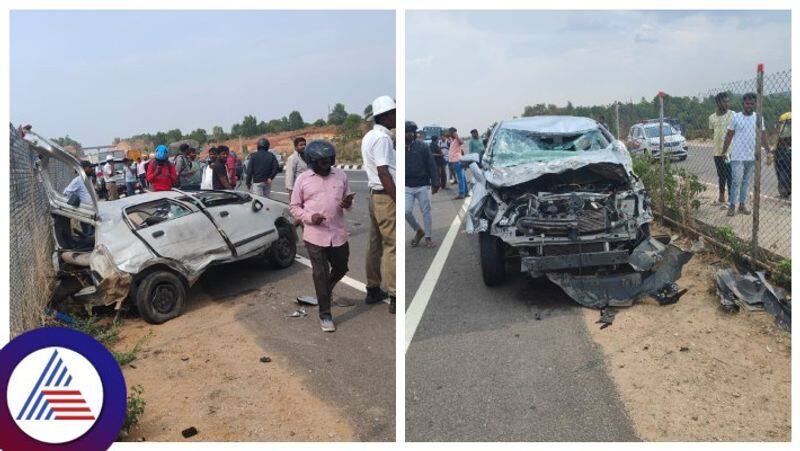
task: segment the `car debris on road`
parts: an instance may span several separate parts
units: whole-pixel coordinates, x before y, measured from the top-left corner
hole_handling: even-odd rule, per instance
[[[718,295],[722,306],[726,311],[735,312],[741,309],[752,311],[764,310],[773,316],[777,325],[787,331],[791,331],[791,304],[787,298],[786,292],[782,288],[771,285],[766,279],[764,272],[758,271],[754,273],[746,271],[742,273],[733,268],[718,268],[714,275]]]

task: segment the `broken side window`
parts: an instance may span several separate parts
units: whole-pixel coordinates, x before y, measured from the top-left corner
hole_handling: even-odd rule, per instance
[[[143,228],[188,215],[193,211],[182,205],[167,199],[163,199],[129,207],[126,210],[126,215],[137,229]]]

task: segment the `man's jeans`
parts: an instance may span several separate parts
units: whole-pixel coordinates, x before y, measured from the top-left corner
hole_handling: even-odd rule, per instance
[[[406,220],[415,232],[421,228],[414,216],[413,211],[415,200],[419,202],[421,212],[422,212],[424,227],[424,233],[426,238],[431,238],[432,222],[431,213],[430,190],[430,186],[412,187],[405,186],[405,214]]]
[[[465,174],[463,168],[460,163],[450,163],[450,168],[454,173],[456,177],[458,184],[458,192],[459,196],[466,197],[468,192]]]
[[[129,196],[133,196],[135,193],[135,182],[126,182],[126,195]]]
[[[321,247],[305,241],[304,244],[312,266],[312,275],[316,294],[318,302],[318,311],[320,319],[326,318],[331,318],[331,299],[334,287],[348,271],[349,251],[349,244],[347,243],[337,247]]]
[[[729,203],[731,207],[734,207],[736,203],[737,195],[739,204],[745,204],[746,203],[749,190],[749,186],[753,175],[755,161],[751,160],[746,161],[734,160],[730,162],[732,180],[731,185]]]
[[[253,183],[251,187],[251,194],[265,197],[269,197],[271,192],[271,184],[261,182],[259,183]]]
[[[718,178],[718,182],[719,190],[720,195],[724,195],[726,191],[730,194],[731,186],[731,180],[730,163],[726,162],[724,156],[714,156],[714,161]]]

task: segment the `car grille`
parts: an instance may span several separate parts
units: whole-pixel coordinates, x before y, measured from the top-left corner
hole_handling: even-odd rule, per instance
[[[573,254],[601,252],[605,251],[604,243],[598,243],[570,244],[566,245],[551,245],[542,247],[542,255],[547,256],[569,255]]]
[[[570,229],[577,229],[578,235],[598,232],[604,230],[606,225],[605,214],[604,210],[584,210],[577,218],[563,217],[529,217],[521,218],[519,222],[520,228],[531,231],[536,234],[541,233],[558,236],[566,236]]]

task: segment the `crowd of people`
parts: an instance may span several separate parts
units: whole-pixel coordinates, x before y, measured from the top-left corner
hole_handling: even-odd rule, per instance
[[[405,217],[414,234],[410,242],[411,247],[417,247],[421,242],[425,247],[432,248],[437,245],[432,238],[431,196],[442,190],[448,189],[449,184],[457,185],[457,192],[453,200],[465,199],[468,194],[467,176],[460,160],[465,154],[463,140],[459,137],[457,129],[452,127],[443,131],[441,136],[437,135],[430,136],[430,143],[426,145],[424,136],[413,121],[407,121],[405,125],[406,145],[405,174]],[[486,141],[480,137],[476,128],[470,131],[468,153],[484,154]],[[422,216],[422,227],[415,217],[414,209],[418,207]]]

